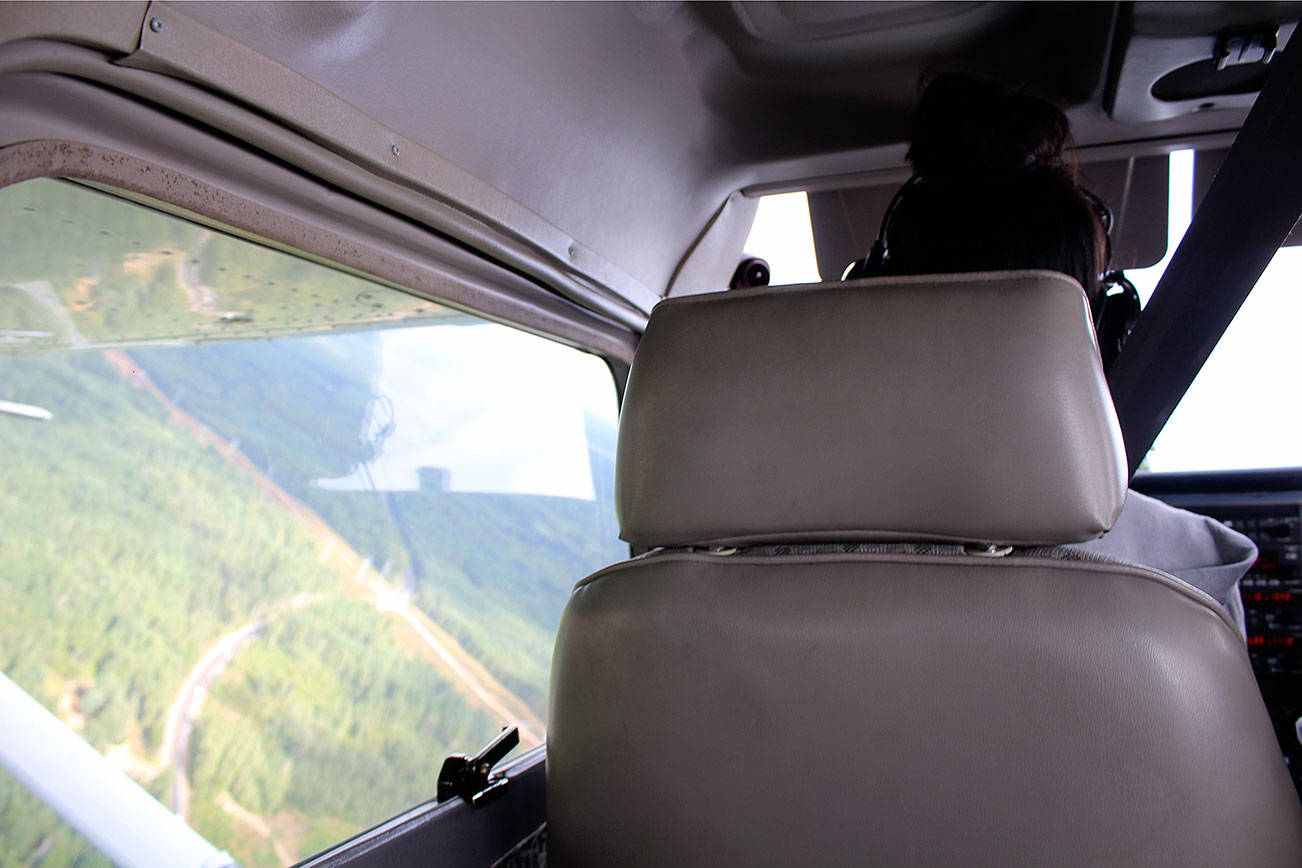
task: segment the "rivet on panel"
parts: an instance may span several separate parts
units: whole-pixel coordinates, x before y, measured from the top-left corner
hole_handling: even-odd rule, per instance
[[[391,152],[394,157],[399,157],[401,152],[398,144],[393,144],[391,147]]]
[[[152,32],[157,33],[161,32],[164,28],[163,22],[158,18],[152,18],[149,23],[149,27]]]

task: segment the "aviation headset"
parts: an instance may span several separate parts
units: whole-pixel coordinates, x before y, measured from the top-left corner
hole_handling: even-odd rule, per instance
[[[1079,191],[1090,203],[1104,230],[1104,268],[1099,276],[1100,294],[1094,317],[1094,324],[1104,370],[1110,368],[1132,330],[1141,310],[1141,303],[1136,289],[1121,270],[1110,270],[1112,254],[1111,232],[1113,225],[1113,216],[1110,208],[1099,196],[1080,186]],[[897,190],[886,209],[877,235],[865,258],[853,261],[841,276],[844,281],[888,274],[889,252],[886,241],[896,211],[908,192],[925,182],[915,174]]]

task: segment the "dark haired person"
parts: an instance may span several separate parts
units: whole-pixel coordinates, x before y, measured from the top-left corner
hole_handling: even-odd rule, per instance
[[[1104,204],[1079,184],[1070,149],[1070,130],[1066,116],[1052,104],[1029,95],[1006,91],[996,84],[956,73],[935,78],[922,94],[916,113],[914,134],[908,156],[915,174],[896,197],[871,256],[870,271],[889,275],[1042,268],[1063,272],[1076,279],[1086,291],[1097,325],[1105,299],[1101,277],[1108,269],[1107,213]],[[1114,528],[1098,540],[1078,545],[1083,549],[1148,565],[1178,577],[1214,597],[1243,625],[1242,603],[1237,591],[1238,581],[1256,560],[1256,548],[1248,538],[1211,519],[1169,506],[1131,490]]]

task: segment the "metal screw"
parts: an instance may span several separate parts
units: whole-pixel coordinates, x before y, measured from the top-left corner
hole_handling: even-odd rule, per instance
[[[572,244],[568,246],[568,255],[572,258],[576,256],[577,250],[576,245]]]
[[[391,151],[392,155],[396,157],[400,156],[400,146],[394,143],[391,147]]]
[[[155,33],[161,32],[164,28],[163,22],[157,18],[152,18],[149,23],[150,30]]]

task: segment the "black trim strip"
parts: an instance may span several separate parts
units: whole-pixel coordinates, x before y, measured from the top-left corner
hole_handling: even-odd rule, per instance
[[[504,772],[511,782],[504,797],[478,809],[459,799],[438,804],[430,801],[299,863],[295,868],[394,868],[398,866],[438,865],[444,868],[484,868],[500,860],[522,841],[530,837],[546,820],[545,795],[545,751],[541,746],[513,761]]]
[[[1194,494],[1244,494],[1266,492],[1302,492],[1302,467],[1248,470],[1150,473],[1143,472],[1136,474],[1130,486],[1136,490],[1154,496]]]

